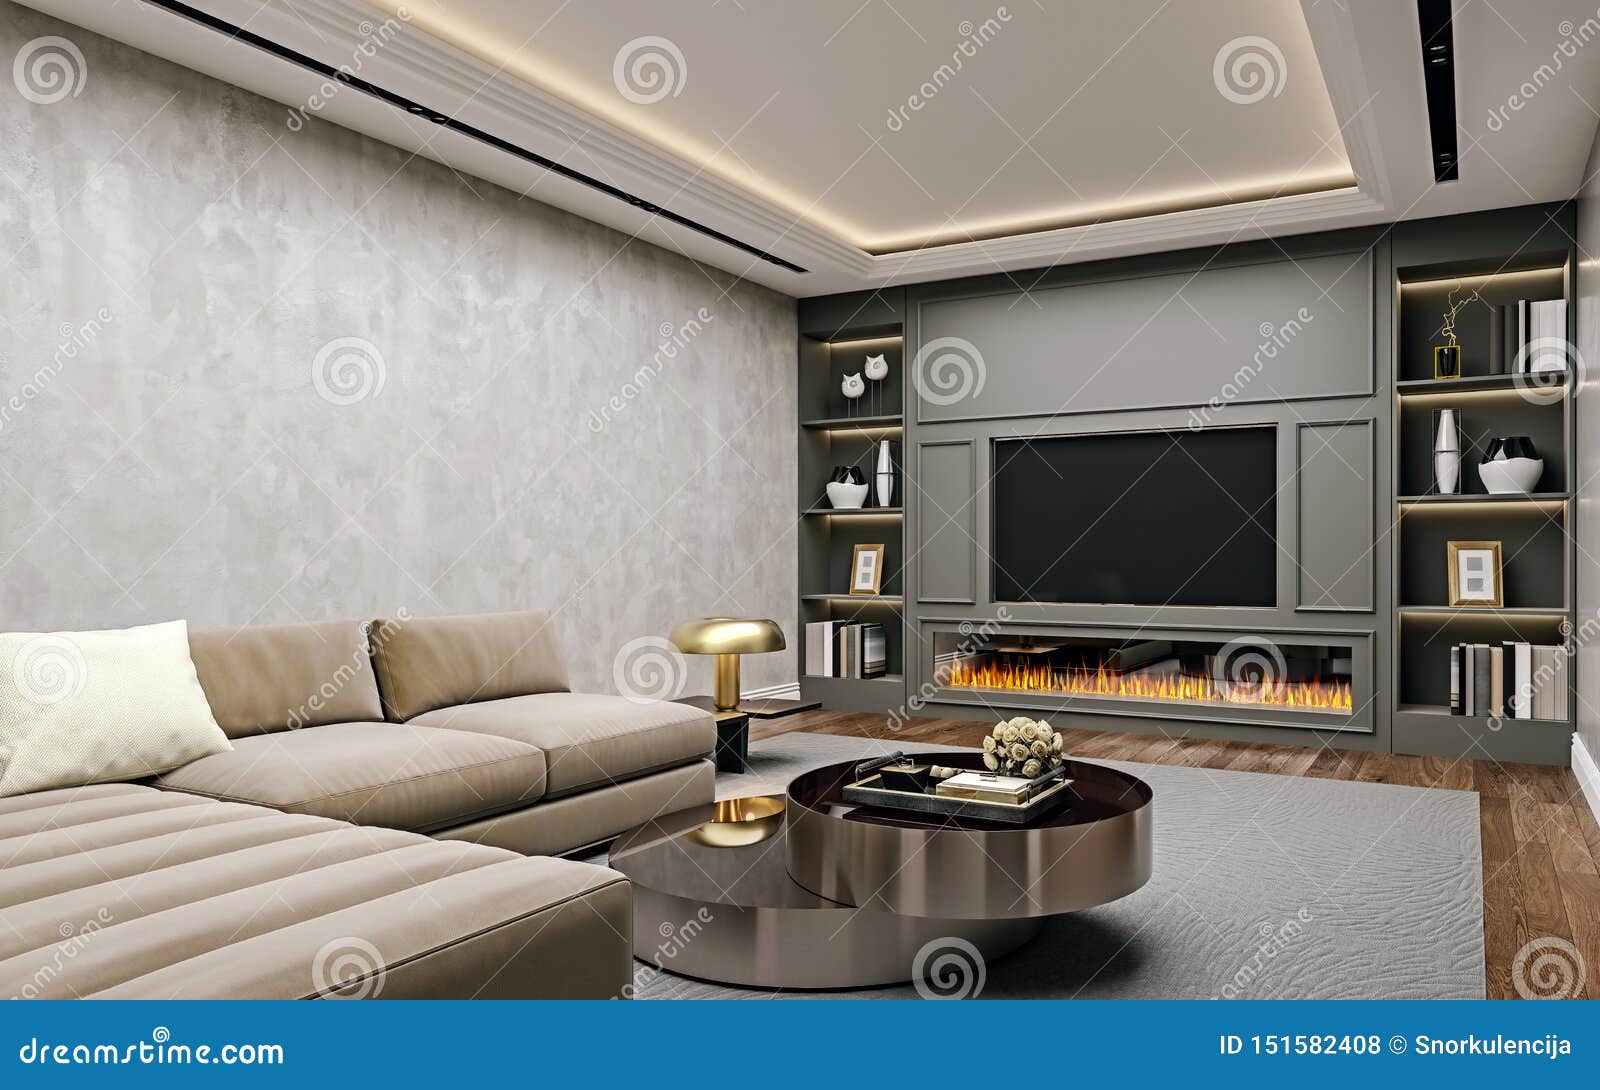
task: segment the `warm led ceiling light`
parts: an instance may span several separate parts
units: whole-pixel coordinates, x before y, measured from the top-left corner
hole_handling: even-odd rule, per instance
[[[1290,196],[1354,189],[1358,181],[1347,167],[1330,172],[1244,182],[1159,196],[1090,205],[1078,204],[1033,214],[962,224],[953,224],[921,232],[851,241],[872,253],[888,254],[912,249],[987,240],[1012,235],[1076,227],[1099,223],[1202,209]]]
[[[819,199],[808,197],[748,168],[721,145],[712,145],[689,134],[661,126],[643,127],[635,113],[625,112],[585,80],[543,57],[536,61],[522,51],[527,42],[508,46],[503,36],[448,9],[441,0],[363,0],[369,5],[397,18],[672,155],[701,171],[728,183],[872,255],[881,256],[926,248],[998,239],[1003,237],[1317,193],[1333,193],[1354,189],[1359,184],[1347,162],[1332,170],[1223,181],[1209,187],[1091,204],[1080,203],[1032,210],[1011,216],[956,223],[945,222],[887,235],[819,208]]]

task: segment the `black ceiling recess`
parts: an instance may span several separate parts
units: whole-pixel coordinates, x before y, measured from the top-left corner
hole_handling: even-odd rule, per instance
[[[1456,115],[1455,66],[1452,26],[1452,0],[1418,0],[1424,81],[1430,127],[1433,173],[1436,182],[1454,181],[1459,177]]]
[[[482,130],[257,34],[176,0],[143,0],[152,4],[397,107],[444,127],[594,189],[652,215],[690,229],[779,267],[802,274],[808,270],[756,247]]]

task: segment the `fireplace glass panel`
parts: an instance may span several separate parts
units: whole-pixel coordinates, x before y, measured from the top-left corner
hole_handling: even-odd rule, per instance
[[[1353,648],[1339,645],[1286,644],[1255,636],[1225,641],[998,635],[940,633],[934,635],[933,681],[939,687],[989,692],[1058,694],[1064,696],[1188,704],[1246,706],[1349,715],[1352,709]]]

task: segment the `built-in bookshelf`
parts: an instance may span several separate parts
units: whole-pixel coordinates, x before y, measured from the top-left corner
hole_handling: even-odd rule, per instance
[[[1460,238],[1450,240],[1444,260],[1433,260],[1426,241],[1394,254],[1393,619],[1392,749],[1397,753],[1563,763],[1570,743],[1571,714],[1561,720],[1451,714],[1451,649],[1460,644],[1565,645],[1575,603],[1572,510],[1574,455],[1573,389],[1569,373],[1518,375],[1516,359],[1489,350],[1494,309],[1526,301],[1566,300],[1565,341],[1575,341],[1574,257],[1569,244],[1534,253],[1521,238],[1504,252],[1463,257]],[[1450,541],[1500,541],[1503,608],[1450,606],[1447,555]],[[1544,460],[1543,475],[1527,495],[1489,495],[1476,472],[1490,439],[1501,436],[1528,436]],[[1436,483],[1433,455],[1434,412],[1445,407],[1460,411],[1460,493],[1440,495]],[[1457,299],[1477,293],[1457,314],[1455,335],[1463,350],[1459,377],[1434,378],[1434,346],[1444,343],[1443,320],[1453,290]],[[1569,681],[1567,708],[1576,707]],[[1496,362],[1508,373],[1492,373]]]
[[[799,442],[799,628],[796,651],[802,696],[839,710],[889,711],[903,704],[906,643],[903,598],[905,560],[903,447],[905,384],[902,290],[888,290],[801,301],[798,362]],[[882,624],[886,638],[887,674],[872,679],[807,675],[807,624],[824,621]],[[855,545],[884,545],[881,591],[873,596],[848,594],[850,567]],[[858,509],[833,509],[825,489],[835,466],[859,466],[869,485],[868,505]],[[842,394],[842,376],[863,371],[866,357],[882,354],[890,367],[886,379],[867,383],[866,395],[853,401]],[[886,439],[894,445],[894,488],[888,504],[878,503],[875,473],[878,444]]]

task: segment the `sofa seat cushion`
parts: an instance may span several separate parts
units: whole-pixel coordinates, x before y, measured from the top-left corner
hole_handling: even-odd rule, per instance
[[[615,995],[629,980],[628,887],[622,876],[605,868],[379,829],[122,784],[36,793],[0,805],[0,996],[26,998],[307,998],[336,994],[402,998],[542,998]]]
[[[530,804],[544,795],[546,758],[539,749],[512,739],[389,723],[343,723],[235,739],[233,751],[195,761],[153,780],[155,786],[220,800],[262,805],[290,813],[318,815],[359,824],[425,832]]]
[[[708,712],[691,706],[663,701],[637,701],[619,696],[559,692],[528,695],[466,704],[427,713],[409,721],[415,725],[496,736],[537,747],[546,754],[546,797],[556,797],[710,757],[715,747],[715,721]]]

